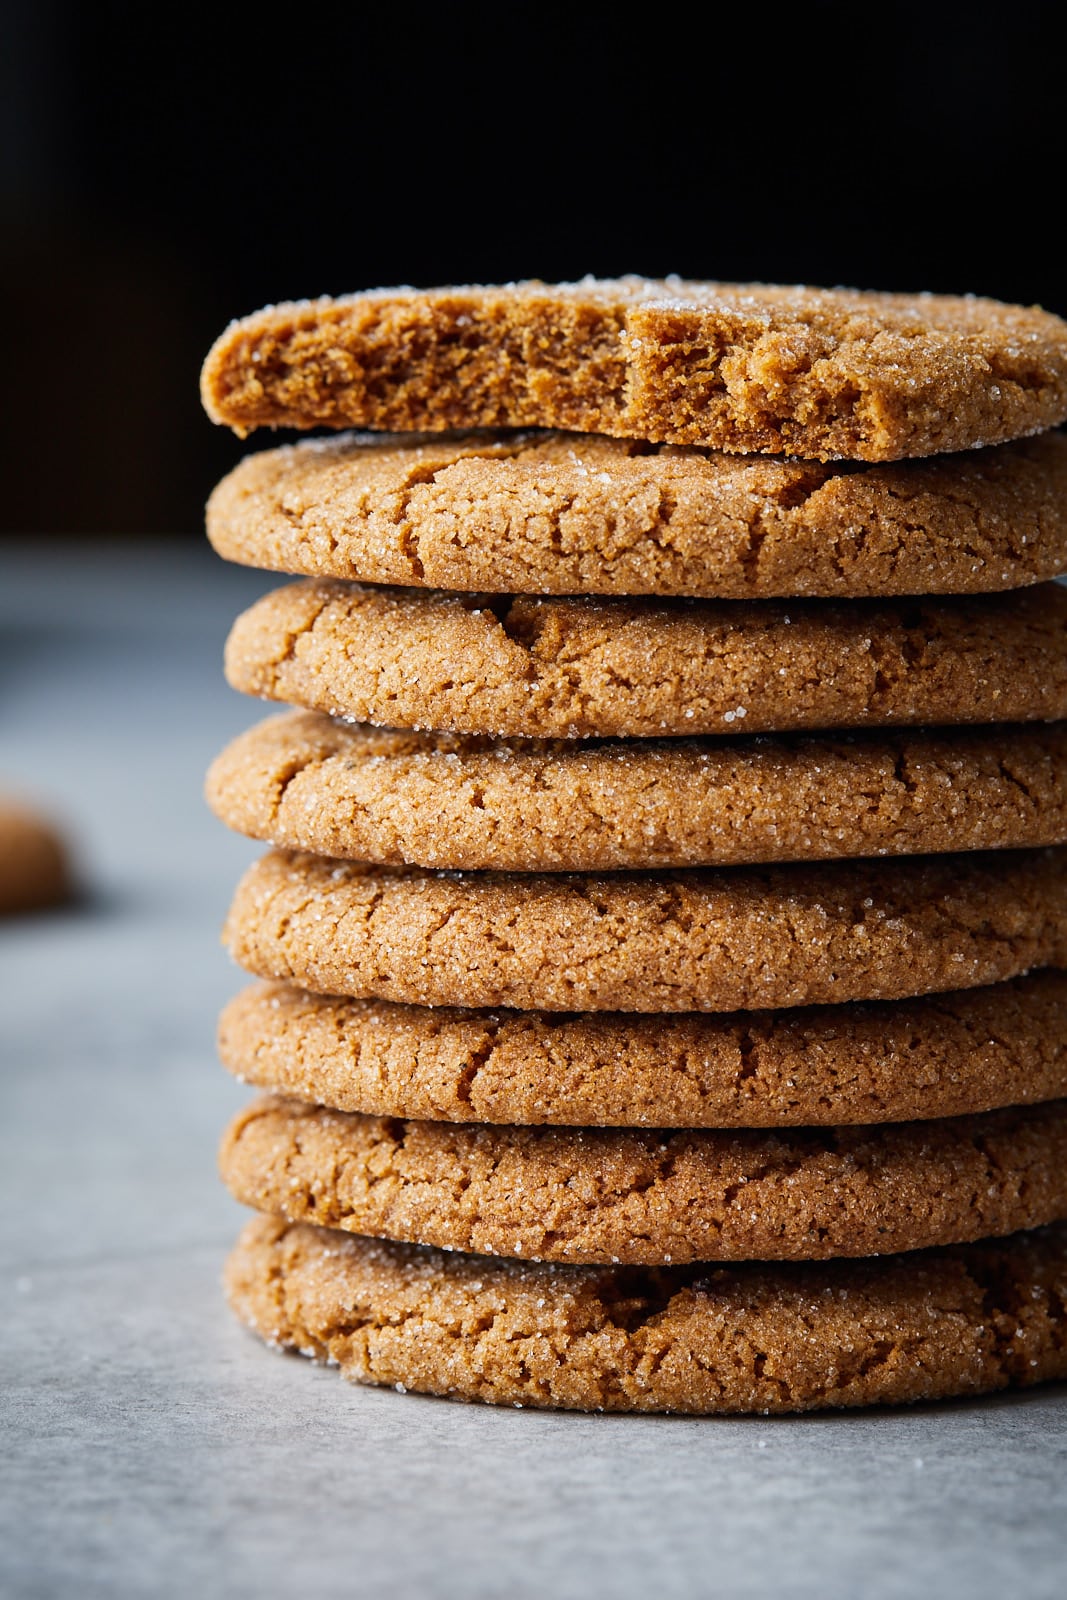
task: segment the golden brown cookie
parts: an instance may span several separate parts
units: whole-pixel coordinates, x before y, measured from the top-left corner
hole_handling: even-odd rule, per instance
[[[239,831],[283,846],[341,858],[457,869],[597,871],[1021,847],[1067,842],[1067,723],[812,737],[586,742],[503,741],[474,736],[386,731],[298,711],[269,719],[238,737],[214,762],[207,777],[207,799],[218,817]]]
[[[226,647],[226,675],[243,692],[383,726],[539,737],[693,735],[897,724],[1048,720],[1067,717],[1067,588],[1049,584],[1005,594],[934,600],[749,602],[477,596],[362,587],[340,581],[306,580],[269,593],[236,620]]]
[[[219,1020],[219,1049],[224,1065],[242,1081],[341,1110],[393,1117],[487,1123],[718,1128],[864,1124],[954,1116],[1067,1096],[1067,974],[1052,969],[990,987],[905,1001],[742,1013],[645,1016],[621,1013],[488,1012],[316,996],[282,983],[264,982],[247,989],[230,1001]]]
[[[947,458],[864,467],[823,465],[570,433],[503,433],[398,437],[347,434],[250,454],[218,485],[207,504],[207,534],[221,557],[251,566],[295,574],[447,589],[541,594],[683,595],[738,599],[790,596],[864,596],[975,592],[1019,587],[1056,576],[1067,567],[1067,435],[1053,433]]]
[[[1067,965],[1067,849],[1012,851],[865,862],[595,875],[457,874],[362,865],[278,850],[251,866],[238,886],[223,936],[236,960],[256,976],[288,980],[315,992],[425,1004],[557,1010],[713,1011],[894,998],[980,986],[1021,975],[1033,967]]]
[[[380,290],[269,307],[230,325],[213,346],[203,367],[201,393],[208,415],[244,434],[259,426],[355,426],[406,432],[477,427],[549,427],[755,453],[881,461],[972,448],[1042,431],[1067,418],[1067,325],[1049,313],[986,299],[632,278],[574,283]]]
[[[932,1121],[815,1129],[694,1131],[504,1127],[375,1117],[335,1111],[290,1098],[264,1095],[232,1120],[219,1150],[222,1177],[236,1199],[261,1211],[351,1232],[494,1255],[577,1263],[663,1264],[718,1260],[803,1260],[866,1256],[997,1236],[1067,1218],[1067,1101]]]
[[[1067,1227],[1057,1226],[999,1241],[865,1261],[656,1269],[535,1265],[391,1244],[260,1216],[247,1225],[226,1267],[226,1288],[235,1313],[268,1342],[335,1363],[349,1380],[508,1405],[611,1411],[763,1414],[938,1399],[1067,1377]]]
[[[66,899],[71,893],[70,867],[66,847],[52,823],[24,804],[0,798],[0,914],[23,912],[54,905]]]

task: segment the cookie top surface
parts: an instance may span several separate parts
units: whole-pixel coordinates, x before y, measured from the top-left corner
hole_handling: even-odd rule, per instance
[[[717,1011],[894,998],[980,986],[1020,975],[1035,966],[1067,965],[1067,849],[1055,849],[821,864],[652,873],[562,874],[441,873],[364,865],[275,850],[252,866],[238,885],[223,936],[238,963],[257,976],[282,979],[319,993],[424,1004],[554,1010]]]
[[[728,740],[530,741],[388,731],[301,711],[269,718],[238,737],[213,762],[205,787],[210,806],[230,827],[278,845],[340,858],[451,869],[599,871],[1033,846],[1067,842],[1067,723]]]
[[[269,1342],[337,1363],[346,1376],[357,1381],[499,1404],[619,1412],[770,1413],[939,1399],[1066,1377],[1067,1228],[1060,1225],[999,1241],[865,1261],[656,1269],[538,1265],[387,1243],[261,1216],[248,1224],[226,1267],[226,1289],[236,1314]]]
[[[72,892],[71,872],[67,847],[53,823],[25,803],[0,796],[0,914],[13,914],[52,906],[66,899]]]
[[[224,1065],[244,1082],[344,1111],[433,1120],[541,1125],[681,1127],[770,1127],[875,1123],[954,1116],[1067,1096],[1067,974],[1053,970],[994,986],[908,1001],[713,1015],[648,1016],[606,1013],[489,1012],[320,997],[281,983],[259,983],[233,998],[219,1020],[219,1049]]]
[[[729,599],[974,592],[1019,587],[1056,576],[1067,567],[1067,435],[1053,431],[1034,438],[946,458],[856,468],[724,453],[570,433],[490,433],[399,438],[344,434],[248,455],[217,487],[207,505],[207,532],[218,554],[231,561],[288,573],[434,588],[531,594],[687,595]]]
[[[1067,1101],[934,1121],[817,1129],[640,1131],[625,1129],[499,1127],[374,1117],[338,1112],[285,1097],[265,1096],[238,1114],[222,1138],[221,1175],[236,1199],[264,1212],[375,1237],[533,1260],[652,1265],[720,1260],[811,1260],[872,1255],[1001,1235],[1067,1217]]]
[[[274,306],[233,323],[215,343],[202,369],[201,394],[209,416],[245,434],[258,426],[365,427],[406,432],[477,427],[546,427],[711,447],[732,452],[784,454],[813,459],[892,460],[988,445],[1050,428],[1067,417],[1067,324],[1047,312],[975,298],[630,278],[557,285],[529,282],[506,286],[380,291]]]
[[[377,725],[510,736],[561,737],[720,734],[897,724],[1048,720],[1067,718],[1067,588],[1052,583],[1010,593],[932,600],[742,602],[462,595],[308,579],[271,591],[236,620],[225,649],[227,681],[243,692]]]

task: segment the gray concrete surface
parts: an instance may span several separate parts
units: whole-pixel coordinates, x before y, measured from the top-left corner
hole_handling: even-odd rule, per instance
[[[35,795],[65,821],[77,845],[86,895],[78,908],[11,923],[0,931],[0,1415],[0,1592],[5,1596],[535,1596],[926,1597],[1058,1597],[1067,1591],[1067,1389],[1060,1386],[973,1403],[783,1420],[624,1419],[492,1410],[347,1386],[333,1372],[269,1352],[232,1322],[218,1290],[221,1261],[242,1217],[213,1174],[216,1137],[244,1095],[213,1061],[214,1014],[241,982],[216,937],[234,881],[257,848],[226,833],[200,802],[201,774],[215,751],[258,713],[222,683],[221,642],[236,611],[277,580],[221,566],[202,548],[150,544],[71,551],[42,540],[31,553],[0,550],[0,786]]]

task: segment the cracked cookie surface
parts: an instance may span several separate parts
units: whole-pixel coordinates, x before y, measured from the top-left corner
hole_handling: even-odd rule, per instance
[[[590,871],[909,854],[1067,843],[1067,723],[735,740],[530,741],[388,731],[298,711],[269,719],[236,738],[212,764],[205,789],[210,806],[229,827],[274,844],[333,857],[451,869]]]
[[[317,993],[435,1005],[494,1006],[547,1010],[712,1011],[893,998],[981,986],[1021,975],[1033,967],[1067,965],[1067,848],[1045,850],[652,873],[570,874],[437,873],[411,868],[377,867],[273,850],[250,868],[237,888],[223,936],[238,963],[257,976],[288,980]]]
[[[905,1001],[710,1015],[563,1014],[428,1007],[318,996],[280,982],[262,982],[233,997],[219,1019],[219,1050],[223,1063],[240,1081],[343,1111],[433,1120],[540,1125],[682,1127],[762,1127],[876,1123],[953,1116],[1067,1096],[1067,974],[1052,969],[995,986]]]
[[[868,1256],[997,1236],[1067,1218],[1067,1101],[947,1119],[865,1126],[764,1130],[657,1130],[491,1126],[346,1114],[286,1097],[264,1095],[238,1114],[225,1132],[220,1152],[221,1176],[236,1199],[260,1211],[357,1233],[487,1254],[576,1263],[677,1264],[703,1260],[807,1260]]]
[[[1043,431],[1067,417],[1067,324],[1049,313],[982,298],[630,278],[553,285],[534,282],[426,290],[392,289],[272,306],[231,324],[209,351],[201,376],[201,397],[210,417],[245,434],[259,426],[363,427],[404,432],[479,427],[545,427],[718,448],[730,452],[881,461],[973,448]]]
[[[268,1343],[333,1363],[351,1380],[473,1401],[582,1410],[701,1413],[771,1413],[940,1399],[1067,1377],[1067,1227],[1060,1225],[998,1241],[864,1261],[654,1269],[536,1265],[393,1244],[260,1216],[247,1225],[226,1267],[226,1288],[234,1313]]]
[[[726,598],[961,593],[1021,587],[1056,576],[1067,566],[1067,435],[1053,433],[947,458],[856,468],[722,453],[579,434],[503,433],[403,437],[343,434],[251,454],[218,484],[207,505],[207,535],[222,558],[262,569],[383,584],[530,594],[680,595]]]
[[[458,595],[307,579],[269,593],[238,618],[226,642],[225,667],[230,686],[246,693],[386,727],[532,737],[715,735],[902,724],[1050,720],[1067,717],[1067,588],[1051,583],[1007,594],[933,600],[741,602]]]

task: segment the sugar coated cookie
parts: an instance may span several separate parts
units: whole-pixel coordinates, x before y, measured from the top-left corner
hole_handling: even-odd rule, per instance
[[[337,1364],[347,1379],[468,1400],[592,1411],[765,1414],[938,1399],[1067,1378],[1067,1226],[1056,1226],[994,1242],[859,1261],[655,1269],[534,1265],[382,1242],[260,1216],[247,1226],[226,1267],[226,1287],[234,1312],[268,1342]]]
[[[226,645],[226,674],[232,687],[249,694],[389,727],[542,737],[729,734],[872,725],[1055,719],[1067,717],[1067,588],[1052,583],[1012,593],[940,600],[732,602],[471,596],[307,580],[270,592],[237,619]]]
[[[236,830],[279,845],[335,857],[436,868],[593,871],[969,850],[1067,843],[1067,722],[841,736],[555,743],[388,731],[298,711],[270,719],[238,737],[213,763],[207,778],[207,799],[218,816]]]
[[[223,1179],[236,1199],[259,1210],[346,1231],[487,1254],[580,1263],[679,1264],[702,1260],[810,1260],[871,1255],[997,1236],[1067,1217],[1067,1101],[934,1121],[791,1130],[657,1130],[503,1127],[383,1118],[331,1110],[286,1097],[264,1096],[239,1113],[225,1133],[219,1157]]]
[[[494,1006],[547,1010],[712,1011],[893,998],[979,986],[1021,975],[1035,966],[1067,965],[1067,848],[1042,851],[1011,851],[866,862],[592,875],[457,874],[364,865],[274,850],[250,868],[238,886],[223,935],[236,961],[257,976],[288,980],[314,992],[433,1005]]]
[[[258,426],[353,426],[402,431],[486,427],[549,427],[755,453],[880,461],[984,446],[1046,429],[1067,418],[1067,325],[1051,314],[987,299],[631,278],[552,285],[537,282],[430,290],[390,289],[274,306],[232,324],[215,343],[204,365],[200,391],[209,416],[245,434]]]
[[[713,1128],[864,1124],[954,1116],[1067,1096],[1067,973],[1050,970],[993,986],[905,1001],[739,1013],[662,1015],[480,1011],[317,996],[281,982],[261,982],[233,998],[219,1018],[219,1050],[224,1065],[242,1081],[344,1111],[395,1117],[487,1123]]]
[[[287,573],[433,588],[534,594],[685,595],[732,599],[961,593],[1022,587],[1067,569],[1067,436],[1054,432],[953,457],[858,468],[716,452],[571,433],[490,433],[406,437],[342,434],[248,455],[216,488],[207,505],[207,536],[224,559]]]

